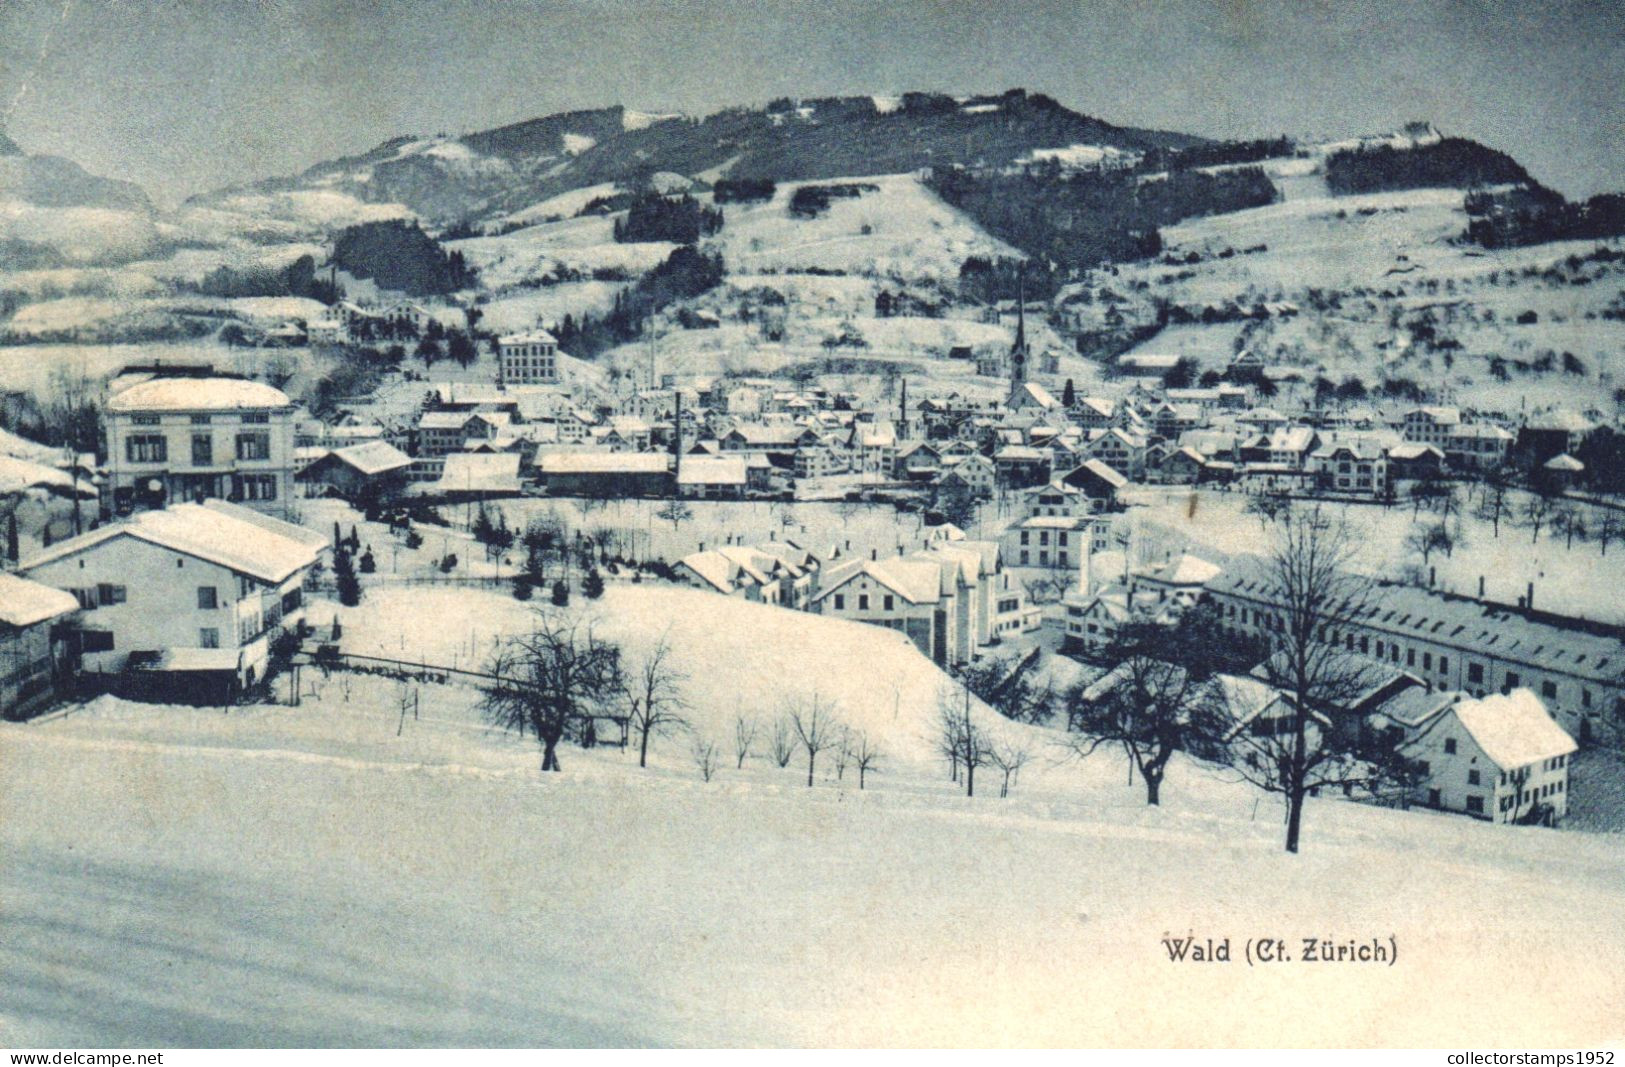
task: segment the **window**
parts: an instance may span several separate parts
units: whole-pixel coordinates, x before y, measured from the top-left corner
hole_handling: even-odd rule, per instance
[[[126,458],[129,463],[150,463],[167,461],[167,440],[163,435],[149,434],[137,434],[126,438]]]
[[[1448,754],[1455,754],[1457,750],[1456,738],[1447,738],[1444,743],[1444,751]]]
[[[1065,547],[1068,543],[1068,533],[1063,531],[1058,534],[1058,544]]]
[[[1469,795],[1466,799],[1466,809],[1469,813],[1482,814],[1484,810],[1483,797],[1479,795]]]
[[[149,426],[155,426],[160,424],[160,419],[158,415],[144,414],[132,415],[130,420],[132,425]]]
[[[1468,682],[1476,684],[1482,683],[1484,676],[1483,668],[1482,664],[1474,663],[1469,663],[1468,668]]]
[[[1029,552],[1023,548],[1020,553],[1020,565],[1026,565],[1029,563]]]
[[[1431,652],[1425,652],[1423,655],[1423,662],[1424,670],[1431,671],[1433,666],[1432,658],[1433,659]]]
[[[860,594],[858,600],[858,610],[863,611],[869,610],[869,596],[866,594]]]
[[[1030,536],[1029,532],[1024,530],[1020,534],[1020,544],[1025,545],[1030,544]]]
[[[1468,773],[1468,784],[1476,786],[1481,784],[1481,780],[1480,771],[1476,769],[1471,769]]]
[[[105,605],[123,603],[127,600],[127,591],[125,586],[102,583],[98,585],[97,591],[99,603]]]
[[[96,590],[87,588],[80,588],[70,590],[79,602],[80,608],[84,610],[94,610],[98,605]]]
[[[844,594],[834,594],[834,606],[836,610],[845,610],[844,598]]]
[[[1558,694],[1556,682],[1548,681],[1542,681],[1541,688],[1543,697],[1550,699],[1556,699]]]
[[[239,433],[236,438],[236,458],[241,461],[266,460],[270,455],[270,435],[266,433]]]
[[[197,590],[197,605],[199,610],[214,610],[219,607],[216,587],[210,586],[199,586]]]
[[[206,414],[194,414],[190,416],[190,423],[193,425],[206,425],[210,424],[212,420],[210,415]]]
[[[1414,666],[1416,660],[1415,649],[1406,649],[1406,666]]]
[[[212,452],[212,437],[207,434],[194,434],[191,439],[192,464],[196,466],[206,466],[213,463]]]
[[[1449,668],[1449,661],[1447,657],[1441,656],[1439,660],[1438,669],[1441,674],[1447,673]]]
[[[1515,672],[1508,671],[1505,675],[1503,688],[1503,692],[1509,692],[1511,689],[1519,686],[1521,680],[1520,675]]]
[[[81,631],[81,650],[86,653],[114,651],[114,636],[111,632],[97,631]]]
[[[276,475],[241,475],[234,478],[237,489],[236,497],[246,501],[273,501],[277,499],[277,480]]]
[[[887,612],[894,610],[894,597],[891,595],[885,595],[883,599],[883,607]]]
[[[263,412],[250,412],[244,414],[241,421],[246,424],[268,424],[270,420],[269,413]]]
[[[199,631],[199,641],[200,647],[207,649],[215,649],[220,647],[220,640],[218,628],[201,628]]]

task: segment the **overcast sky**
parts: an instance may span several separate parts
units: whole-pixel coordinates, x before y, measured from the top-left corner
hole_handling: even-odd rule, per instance
[[[0,125],[28,151],[67,155],[96,173],[135,180],[164,202],[227,183],[286,173],[400,134],[471,131],[562,110],[613,104],[697,114],[786,95],[889,93],[918,88],[968,94],[1020,86],[1050,94],[1069,107],[1116,123],[1174,129],[1217,137],[1378,132],[1417,117],[1510,152],[1542,181],[1572,196],[1625,187],[1625,2],[1215,0],[1209,3],[1024,0],[648,0],[348,2],[337,0],[60,0],[0,0]]]

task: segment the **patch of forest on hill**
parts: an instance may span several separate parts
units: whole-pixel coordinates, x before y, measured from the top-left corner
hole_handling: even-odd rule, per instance
[[[1534,184],[1508,190],[1473,192],[1466,197],[1465,208],[1470,218],[1466,234],[1469,240],[1487,249],[1505,248],[1564,240],[1603,239],[1625,235],[1625,194],[1614,193],[1600,194],[1582,202],[1572,202],[1553,190]]]
[[[415,296],[447,294],[475,284],[475,272],[458,251],[447,252],[413,220],[393,219],[355,225],[342,230],[335,236],[332,262],[355,277],[372,279],[380,288],[399,291]]]
[[[1017,173],[977,172],[958,168],[937,170],[927,182],[929,187],[951,205],[966,213],[989,233],[1033,256],[1066,267],[1090,268],[1106,262],[1139,260],[1154,256],[1162,250],[1159,228],[1193,217],[1227,213],[1266,205],[1277,200],[1276,188],[1260,168],[1248,167],[1216,173],[1180,169],[1150,180],[1127,170],[1060,174],[1054,167],[1034,166]]]
[[[1468,139],[1445,138],[1434,143],[1404,148],[1383,145],[1333,153],[1326,161],[1326,182],[1332,194],[1347,195],[1426,188],[1470,188],[1475,186],[1509,184],[1533,184],[1530,175],[1512,157]]]

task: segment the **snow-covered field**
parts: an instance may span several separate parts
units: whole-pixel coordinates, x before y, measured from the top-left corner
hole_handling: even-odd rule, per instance
[[[57,721],[0,727],[0,965],[7,977],[0,1038],[9,1045],[1049,1045],[1589,1045],[1619,1039],[1625,983],[1625,907],[1619,838],[1500,828],[1442,816],[1311,801],[1304,854],[1281,854],[1278,807],[1186,764],[1173,767],[1162,809],[1147,809],[1115,759],[1028,768],[1007,800],[983,777],[976,798],[960,797],[940,767],[894,756],[857,791],[851,770],[806,789],[803,769],[756,757],[702,782],[679,740],[660,741],[648,771],[620,750],[564,751],[564,774],[540,776],[534,745],[478,726],[467,689],[421,686],[420,717],[400,722],[397,683],[369,677],[305,673],[320,695],[298,708],[192,709],[99,702]],[[1302,937],[1398,943],[1395,966],[1287,963],[1249,968],[1239,957],[1247,937],[1285,937],[1297,958]],[[1163,937],[1231,937],[1232,964],[1171,964]],[[696,676],[695,686],[723,701],[755,662]],[[1494,975],[1517,975],[1516,1011]],[[634,627],[661,629],[654,601]],[[778,649],[798,681],[798,647]]]

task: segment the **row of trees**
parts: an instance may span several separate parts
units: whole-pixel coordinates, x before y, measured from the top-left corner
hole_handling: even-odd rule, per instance
[[[722,744],[697,730],[688,717],[691,706],[684,690],[688,677],[676,662],[670,643],[663,638],[639,659],[627,661],[620,646],[600,636],[593,621],[556,611],[539,612],[530,631],[503,639],[484,668],[491,681],[484,690],[481,709],[492,724],[536,738],[542,749],[542,771],[559,771],[558,747],[567,737],[590,743],[600,718],[624,722],[641,766],[646,768],[651,745],[660,738],[688,735],[696,767],[707,781],[717,770]],[[731,740],[738,769],[766,741],[768,757],[782,769],[799,754],[805,754],[808,786],[814,785],[820,755],[832,760],[838,780],[854,768],[862,790],[884,756],[880,747],[869,735],[841,723],[836,704],[816,696],[787,702],[768,733],[756,719],[737,715]]]

